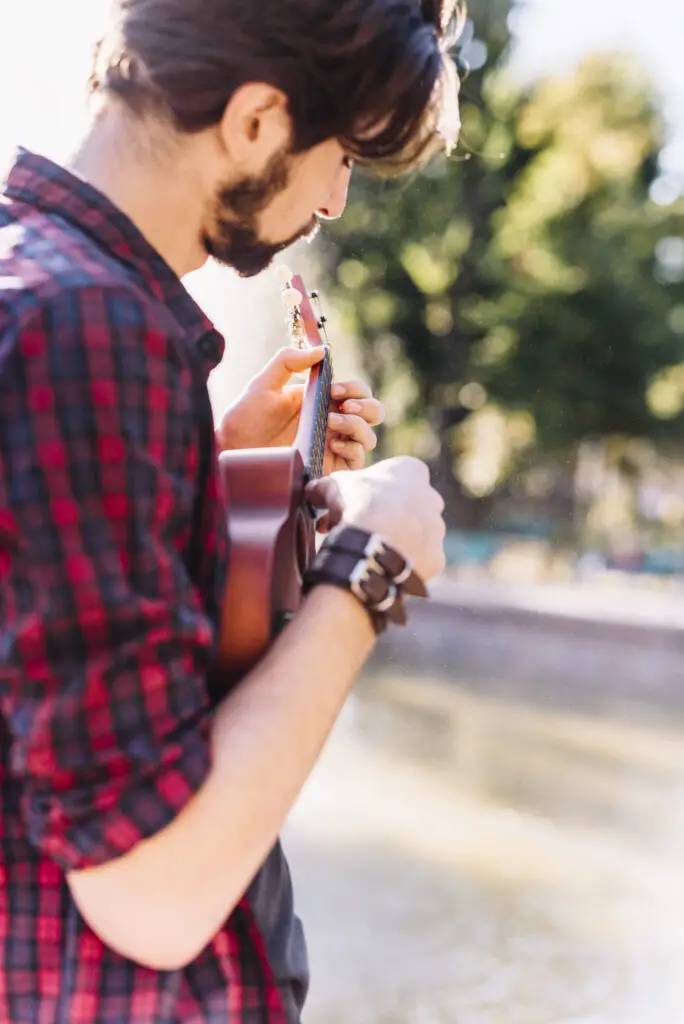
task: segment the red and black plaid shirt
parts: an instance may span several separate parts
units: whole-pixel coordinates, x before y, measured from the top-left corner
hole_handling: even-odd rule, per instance
[[[0,723],[2,734],[0,841],[0,1023],[8,1024],[285,1024],[287,1015],[254,917],[246,898],[200,957],[183,971],[157,972],[136,965],[106,948],[78,914],[65,882],[65,871],[103,864],[170,823],[201,784],[208,770],[209,704],[204,679],[214,646],[217,599],[225,573],[227,546],[211,448],[214,439],[205,377],[222,356],[223,342],[170,269],[126,217],[95,190],[46,160],[22,151],[9,175],[0,202]]]

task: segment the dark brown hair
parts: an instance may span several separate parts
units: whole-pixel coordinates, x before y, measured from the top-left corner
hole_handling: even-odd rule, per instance
[[[395,174],[416,166],[440,143],[450,145],[457,133],[458,81],[448,50],[457,0],[116,0],[112,23],[97,48],[91,80],[91,90],[117,95],[137,116],[152,112],[168,116],[176,129],[189,134],[219,123],[231,95],[244,83],[259,81],[278,87],[287,96],[293,124],[293,151],[303,151],[329,138],[337,138],[352,157],[380,173]]]

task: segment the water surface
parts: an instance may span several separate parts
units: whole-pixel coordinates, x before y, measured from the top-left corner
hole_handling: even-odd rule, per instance
[[[644,712],[627,721],[478,697],[473,688],[433,679],[384,674],[361,685],[289,822],[285,837],[298,892],[298,908],[307,925],[314,978],[305,1024],[684,1024],[684,732],[666,716]]]

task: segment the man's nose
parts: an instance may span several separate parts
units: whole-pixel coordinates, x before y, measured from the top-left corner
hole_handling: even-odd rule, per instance
[[[337,184],[330,196],[327,205],[319,207],[315,214],[320,218],[327,220],[335,220],[341,217],[346,206],[350,179],[350,174],[345,174]]]

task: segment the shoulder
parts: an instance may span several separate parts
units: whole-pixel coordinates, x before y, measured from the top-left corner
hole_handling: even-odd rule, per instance
[[[169,409],[173,395],[175,407],[190,405],[189,397],[193,386],[193,373],[185,346],[179,343],[177,324],[139,289],[116,281],[90,282],[72,281],[50,291],[22,290],[19,296],[7,296],[0,285],[0,393],[44,386],[55,393],[81,395],[86,390],[117,392],[122,404],[142,400],[142,387],[147,389],[158,411]]]
[[[41,433],[59,432],[74,439],[93,437],[104,431],[119,436],[125,434],[162,447],[169,445],[172,433],[180,448],[191,443],[195,433],[199,397],[192,368],[182,345],[177,343],[177,328],[140,289],[113,280],[99,282],[70,280],[53,289],[22,290],[18,300],[0,289],[0,428],[4,436],[18,421]]]
[[[4,220],[0,209],[0,423],[4,432],[20,421],[41,424],[59,411],[61,424],[77,437],[95,432],[95,419],[126,417],[126,427],[137,436],[162,442],[170,430],[183,443],[189,443],[202,399],[188,346],[176,319],[124,264],[111,257],[83,234],[35,210],[14,224]]]
[[[139,342],[141,335],[148,335],[151,348],[165,349],[161,339],[176,343],[180,327],[164,305],[142,286],[134,271],[105,251],[85,234],[57,218],[35,210],[20,218],[12,218],[0,209],[0,336],[4,350],[23,332],[40,330],[48,341],[72,347],[85,341],[105,343],[107,338],[116,337],[118,344],[125,343],[126,337]]]

